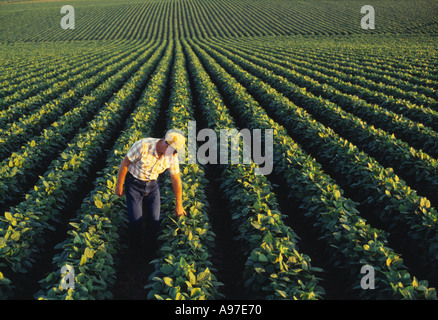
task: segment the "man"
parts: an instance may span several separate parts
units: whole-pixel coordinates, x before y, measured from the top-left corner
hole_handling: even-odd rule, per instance
[[[181,183],[177,149],[184,147],[185,143],[185,137],[178,133],[169,131],[163,139],[153,138],[144,138],[134,143],[120,165],[116,185],[115,193],[120,196],[126,195],[127,210],[128,214],[130,238],[130,247],[137,256],[143,245],[143,241],[147,241],[146,245],[151,249],[155,248],[156,242],[156,236],[159,230],[160,224],[160,196],[159,185],[157,180],[159,175],[167,169],[169,170],[176,202],[175,215],[179,217],[186,214],[182,204],[182,183]],[[143,233],[143,219],[146,223],[146,235],[148,239],[145,239]]]

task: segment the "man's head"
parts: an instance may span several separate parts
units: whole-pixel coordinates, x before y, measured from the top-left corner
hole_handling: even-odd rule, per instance
[[[185,138],[182,134],[175,132],[167,132],[164,139],[172,148],[176,150],[184,147],[185,145]]]
[[[185,144],[185,138],[183,135],[176,132],[167,132],[164,138],[159,141],[157,145],[157,152],[161,154],[175,154],[177,151],[177,149],[184,148]]]

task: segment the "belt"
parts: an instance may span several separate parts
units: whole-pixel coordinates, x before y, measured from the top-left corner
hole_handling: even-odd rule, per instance
[[[127,175],[128,175],[134,179],[138,180],[139,181],[147,183],[145,182],[151,182],[156,181],[158,180],[144,180],[136,178],[132,173],[128,171]]]

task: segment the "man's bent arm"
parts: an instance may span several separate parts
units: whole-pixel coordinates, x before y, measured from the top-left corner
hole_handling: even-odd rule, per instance
[[[121,163],[120,165],[118,174],[117,179],[115,193],[120,196],[123,196],[124,193],[123,188],[127,172],[128,172],[128,168],[129,166],[132,162],[125,156],[125,157]]]
[[[175,196],[176,203],[175,214],[178,217],[183,215],[187,215],[183,207],[182,198],[182,184],[179,172],[178,174],[170,175],[171,177],[172,185]]]

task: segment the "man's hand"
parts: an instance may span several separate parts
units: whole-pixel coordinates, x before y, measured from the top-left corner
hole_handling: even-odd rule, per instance
[[[184,215],[185,217],[187,214],[182,206],[176,206],[175,211],[175,216],[178,218]]]
[[[124,194],[124,190],[123,185],[121,185],[117,184],[115,190],[116,195],[121,196],[125,195]]]

